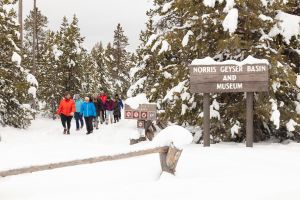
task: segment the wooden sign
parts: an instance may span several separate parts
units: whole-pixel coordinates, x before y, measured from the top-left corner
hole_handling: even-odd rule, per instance
[[[128,105],[125,104],[125,119],[135,119],[147,121],[147,120],[154,121],[156,120],[157,115],[157,111],[156,104],[141,104],[138,109],[133,109]]]
[[[257,64],[249,64],[241,66],[235,65],[190,65],[190,78],[191,92],[198,93],[210,93],[245,92],[255,92],[268,91],[268,65],[259,63]]]
[[[268,91],[268,84],[269,80],[268,75],[268,64],[258,62],[254,64],[245,64],[243,65],[227,64],[199,65],[190,65],[190,88],[191,92],[196,93],[204,93],[203,98],[203,111],[204,115],[203,126],[203,136],[204,146],[210,146],[210,97],[209,93],[213,93],[246,92],[247,117],[246,126],[246,147],[253,147],[253,106],[254,92]]]

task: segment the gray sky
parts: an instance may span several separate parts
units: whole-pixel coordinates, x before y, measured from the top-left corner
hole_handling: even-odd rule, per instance
[[[71,21],[73,14],[76,14],[79,19],[79,26],[81,30],[81,34],[85,37],[85,47],[90,50],[97,41],[102,41],[106,44],[113,39],[113,32],[119,22],[121,23],[125,31],[125,33],[129,38],[130,45],[127,50],[133,51],[139,45],[139,33],[145,26],[145,22],[147,21],[146,12],[152,5],[152,0],[37,0],[37,5],[43,14],[47,16],[49,21],[49,28],[52,30],[58,30],[64,15]],[[33,8],[33,0],[23,0],[24,8],[24,18],[29,14],[29,10]]]

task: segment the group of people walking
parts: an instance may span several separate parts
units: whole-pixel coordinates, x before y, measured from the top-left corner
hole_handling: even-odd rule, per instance
[[[99,129],[99,123],[103,124],[104,123],[108,124],[111,123],[117,123],[121,118],[121,111],[123,108],[123,103],[121,99],[117,93],[114,97],[108,96],[102,91],[99,95],[95,94],[91,97],[88,96],[82,99],[79,94],[75,94],[72,99],[70,92],[66,92],[63,99],[62,99],[58,108],[57,113],[61,119],[62,125],[64,129],[63,134],[70,134],[71,122],[72,118],[74,117],[76,121],[76,129],[77,131],[83,128],[85,123],[88,135],[92,133],[94,128]]]

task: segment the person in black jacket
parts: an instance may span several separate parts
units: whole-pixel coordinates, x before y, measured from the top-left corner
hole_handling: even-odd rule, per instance
[[[94,95],[93,98],[93,102],[95,106],[96,110],[96,116],[93,121],[94,127],[97,129],[99,129],[99,123],[100,113],[104,106],[102,102],[97,96],[98,95]]]

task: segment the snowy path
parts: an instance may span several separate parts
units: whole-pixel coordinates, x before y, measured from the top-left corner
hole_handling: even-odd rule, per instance
[[[129,137],[135,130],[136,122],[132,121],[122,121],[118,124],[106,125],[101,125],[100,129],[94,131],[94,134],[86,135],[85,129],[78,132],[75,131],[75,122],[73,121],[71,131],[71,135],[62,135],[62,128],[59,120],[43,119],[37,119],[28,130],[17,130],[10,128],[1,128],[2,141],[0,144],[0,171],[20,167],[24,167],[39,164],[45,164],[55,162],[65,161],[102,155],[110,153],[117,153],[125,151],[129,149]]]
[[[185,147],[177,168],[177,173],[175,177],[165,174],[160,177],[160,167],[158,155],[152,155],[117,161],[85,165],[4,178],[0,178],[0,200],[54,200],[58,199],[69,200],[95,199],[116,200],[150,200],[171,199],[180,200],[184,199],[223,200],[300,200],[299,190],[300,174],[300,144],[292,143],[288,145],[274,144],[256,144],[254,149],[245,148],[243,144],[222,144],[214,145],[210,148],[204,148],[200,145],[190,145]],[[4,169],[36,163],[63,160],[125,150],[132,148],[128,144],[128,139],[136,125],[134,121],[124,121],[116,125],[103,126],[96,134],[87,136],[82,132],[67,136],[61,134],[60,124],[51,120],[40,119],[35,122],[29,130],[16,133],[14,129],[0,129],[3,139],[0,145],[0,168]]]

